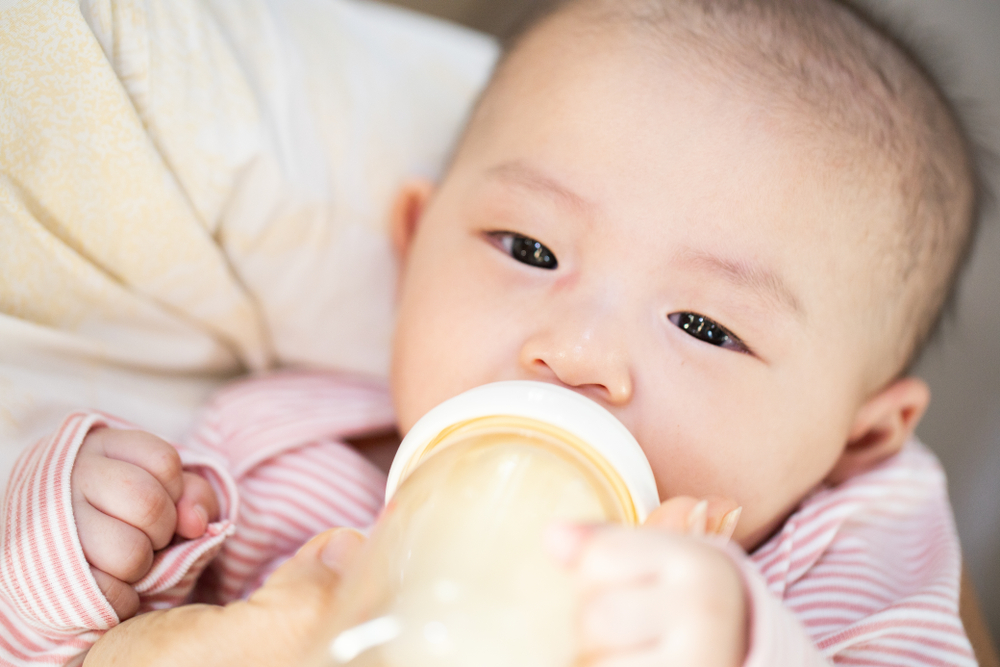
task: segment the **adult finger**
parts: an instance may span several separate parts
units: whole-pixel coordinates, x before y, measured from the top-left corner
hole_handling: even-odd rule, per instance
[[[157,479],[175,504],[180,498],[183,490],[182,466],[179,454],[173,446],[160,438],[144,431],[104,428],[88,434],[85,446],[94,448],[106,457],[138,466]]]
[[[181,497],[176,506],[176,534],[186,539],[195,539],[202,536],[205,532],[209,522],[218,520],[220,511],[217,497],[210,483],[204,478],[194,472],[185,472],[183,476],[184,482],[184,489]]]
[[[238,601],[223,607],[193,604],[142,614],[110,630],[90,650],[85,665],[141,665],[155,667],[189,664],[208,665],[215,667],[294,667],[304,664],[304,659],[321,644],[326,619],[334,607],[340,575],[357,554],[363,539],[356,531],[336,529],[317,536],[286,562],[246,601]]]
[[[338,575],[342,575],[351,565],[360,552],[366,541],[366,537],[356,529],[345,527],[338,527],[326,531],[314,537],[299,549],[294,559],[302,561],[319,560],[326,568]]]
[[[117,614],[119,621],[123,621],[135,615],[138,610],[140,601],[139,596],[132,586],[92,566],[90,569],[99,588]]]
[[[250,601],[266,607],[281,607],[283,598],[290,597],[299,599],[298,608],[304,610],[312,605],[314,610],[303,612],[307,615],[320,613],[322,607],[329,603],[342,575],[351,564],[363,545],[365,538],[355,530],[347,528],[335,528],[315,536],[268,577],[263,586],[251,595]]]
[[[174,502],[160,482],[147,471],[131,463],[98,456],[91,456],[77,460],[75,473],[77,491],[96,509],[112,518],[125,522],[146,534],[155,551],[169,544],[175,531],[177,516]]]
[[[262,648],[261,654],[266,651],[275,652],[270,661],[259,664],[285,664],[294,665],[307,664],[308,656],[321,652],[330,639],[330,623],[336,609],[342,575],[356,559],[364,540],[363,536],[350,529],[334,529],[318,536],[302,547],[298,553],[279,567],[249,599],[248,603],[258,609],[268,610],[272,617],[266,631],[281,637],[285,648],[279,651],[270,643]]]
[[[77,508],[76,515],[79,537],[85,557],[91,565],[127,583],[134,583],[148,572],[153,560],[153,550],[148,537],[140,530],[117,519],[111,517],[88,505]]]

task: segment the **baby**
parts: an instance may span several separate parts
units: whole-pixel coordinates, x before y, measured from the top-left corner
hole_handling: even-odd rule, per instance
[[[284,374],[252,380],[221,393],[181,450],[108,417],[80,412],[21,461],[13,483],[34,474],[73,506],[50,525],[80,538],[56,576],[66,597],[75,585],[95,620],[38,632],[38,614],[53,596],[4,572],[6,625],[45,655],[72,660],[121,618],[182,603],[213,556],[194,597],[224,603],[248,595],[310,536],[331,525],[366,526],[376,517],[384,475],[373,462],[378,450],[343,443],[396,425],[403,434],[431,407],[467,389],[497,380],[533,379],[570,387],[609,408],[634,434],[650,461],[664,505],[659,525],[639,530],[569,527],[551,532],[551,550],[590,592],[579,622],[586,665],[976,664],[957,614],[960,557],[940,467],[911,436],[930,399],[926,384],[906,372],[934,327],[972,238],[976,198],[967,144],[940,92],[901,48],[840,3],[826,0],[570,0],[547,4],[512,44],[480,100],[441,183],[409,183],[395,202],[392,231],[401,264],[390,401],[375,385],[327,374]],[[246,603],[144,614],[98,641],[87,664],[103,664],[144,648],[177,657],[175,639],[203,660],[231,628],[233,664],[294,654],[293,641],[259,619],[292,618],[307,625],[293,570],[282,568]],[[736,506],[743,508],[733,539],[749,556],[674,529],[690,522],[712,525]],[[328,543],[329,553],[353,550],[342,537]]]

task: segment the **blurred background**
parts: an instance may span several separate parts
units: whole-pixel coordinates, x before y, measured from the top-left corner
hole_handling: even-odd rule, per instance
[[[939,455],[949,473],[950,489],[966,561],[994,638],[1000,638],[1000,217],[995,206],[987,210],[969,270],[963,282],[957,308],[919,364],[917,372],[929,382],[934,395],[929,412],[917,432]],[[1000,0],[864,0],[864,4],[908,39],[926,61],[965,115],[979,144],[1000,153]],[[504,34],[534,0],[391,0],[397,4],[441,16],[493,34]],[[984,164],[989,187],[1000,196],[1000,160]]]

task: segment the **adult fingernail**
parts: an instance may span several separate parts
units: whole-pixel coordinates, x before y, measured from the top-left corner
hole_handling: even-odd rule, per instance
[[[557,523],[549,526],[544,533],[544,544],[546,551],[560,563],[567,565],[575,561],[584,543],[591,532],[589,527],[570,524]]]
[[[704,536],[707,529],[707,518],[708,500],[700,500],[692,509],[689,513],[687,520],[687,530],[689,534],[696,536]]]
[[[732,538],[736,528],[743,509],[742,507],[737,507],[736,509],[732,510],[725,515],[724,516],[719,529],[718,534],[728,540]]]
[[[349,528],[342,528],[333,534],[323,547],[320,556],[321,561],[329,568],[338,572],[343,570],[350,558],[362,542],[363,537],[359,532]]]

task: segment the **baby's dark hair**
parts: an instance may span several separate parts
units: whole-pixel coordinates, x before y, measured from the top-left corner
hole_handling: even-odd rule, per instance
[[[950,309],[976,233],[985,191],[970,137],[958,113],[913,50],[881,24],[842,0],[541,0],[504,41],[504,49],[490,89],[504,74],[509,55],[541,25],[570,12],[580,17],[578,24],[599,32],[622,28],[632,37],[646,37],[699,64],[698,74],[708,77],[724,74],[728,83],[766,96],[786,109],[806,109],[817,130],[828,132],[874,156],[868,167],[895,173],[896,191],[887,194],[902,212],[891,226],[872,219],[868,233],[874,264],[871,301],[877,321],[864,324],[887,341],[878,353],[885,377],[906,373]]]

